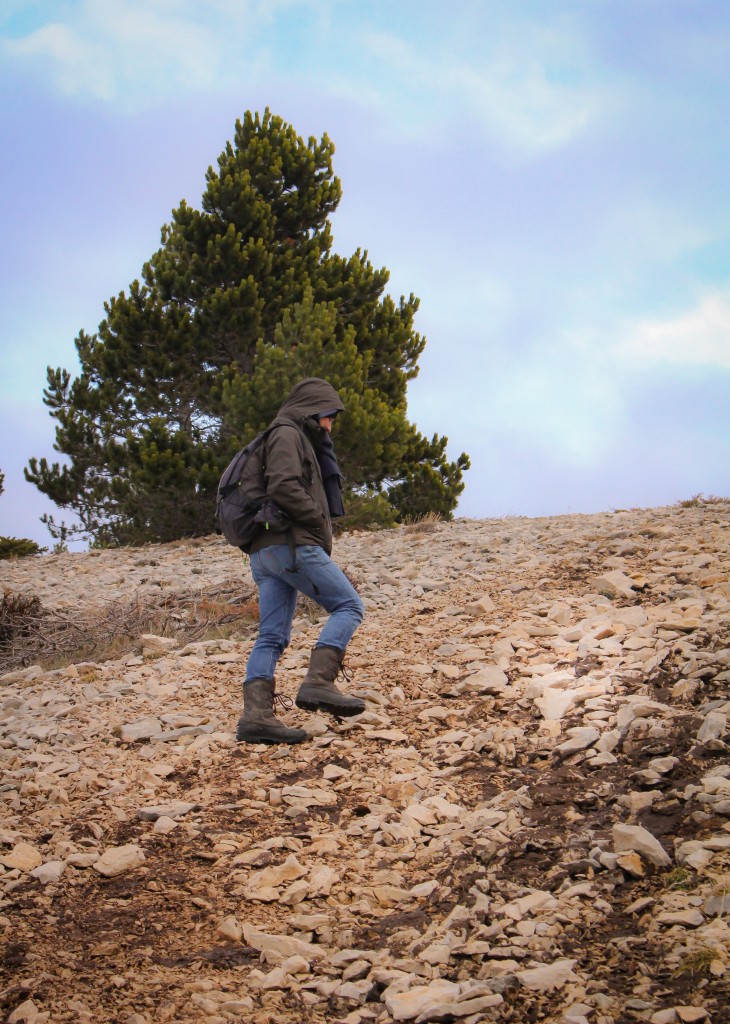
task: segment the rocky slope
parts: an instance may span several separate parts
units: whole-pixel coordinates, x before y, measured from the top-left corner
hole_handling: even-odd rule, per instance
[[[469,521],[343,537],[335,553],[366,599],[369,615],[350,646],[351,690],[367,698],[367,712],[345,723],[290,711],[286,719],[311,730],[312,740],[296,748],[239,746],[234,740],[242,674],[253,633],[245,626],[239,638],[188,643],[146,636],[132,655],[48,671],[34,665],[0,676],[0,898],[2,1019],[12,1022],[206,1022],[535,1021],[600,1024],[730,1021],[730,751],[726,742],[730,667],[730,502],[713,501],[699,505],[558,518]],[[45,557],[1,565],[2,585],[77,616],[106,602],[209,588],[249,596],[252,583],[238,553],[213,538],[196,544]],[[310,607],[304,608],[278,675],[278,691],[293,697],[319,626]]]

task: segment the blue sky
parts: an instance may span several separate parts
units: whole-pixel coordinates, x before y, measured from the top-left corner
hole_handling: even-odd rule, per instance
[[[458,512],[465,516],[549,515],[671,503],[697,494],[730,494],[730,131],[730,8],[724,0],[501,0],[198,0],[5,0],[0,15],[0,125],[3,141],[0,198],[0,467],[5,473],[5,493],[0,499],[0,533],[50,543],[39,514],[56,509],[21,477],[29,456],[52,456],[53,422],[41,400],[47,364],[77,370],[73,340],[81,328],[93,333],[104,314],[103,301],[127,288],[159,244],[159,231],[183,197],[198,207],[206,175],[245,111],[272,108],[303,136],[329,134],[345,195],[333,219],[334,249],[344,255],[365,247],[374,265],[389,267],[393,296],[414,293],[422,299],[416,328],[428,338],[419,376],[409,389],[409,416],[425,434],[446,433],[452,458],[466,449],[473,459]]]

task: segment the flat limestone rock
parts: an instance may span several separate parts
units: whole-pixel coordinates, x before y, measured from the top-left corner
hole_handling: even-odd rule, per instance
[[[144,634],[140,636],[140,641],[142,645],[143,654],[152,654],[165,653],[175,649],[178,645],[177,641],[173,638],[166,637],[153,634]]]
[[[688,910],[672,912],[664,912],[658,915],[657,919],[660,923],[668,925],[681,925],[687,927],[696,928],[701,926],[705,922],[705,918],[701,911],[697,909],[688,909]]]
[[[471,675],[466,677],[459,685],[460,692],[469,693],[500,693],[508,688],[509,682],[506,673],[496,665],[487,665]]]
[[[671,865],[671,859],[657,839],[646,829],[641,826],[635,826],[618,823],[613,826],[613,832],[614,849],[617,854],[628,852],[636,852],[656,866],[665,867]]]
[[[557,753],[565,757],[585,749],[593,745],[600,738],[600,733],[597,728],[590,726],[583,727],[575,727],[568,730],[568,738],[562,743],[555,748]]]
[[[721,739],[727,731],[727,713],[718,711],[710,711],[706,716],[697,734],[698,741],[702,743]]]
[[[53,860],[40,865],[30,872],[31,877],[38,879],[44,885],[58,882],[63,874],[66,866],[65,862],[61,860]]]
[[[132,743],[151,738],[161,731],[160,719],[150,717],[135,722],[124,724],[120,730],[120,737],[123,743]]]
[[[544,719],[551,721],[560,721],[569,709],[573,706],[575,699],[572,693],[564,691],[559,691],[546,688],[543,692],[543,696],[535,699],[534,703],[538,708]]]
[[[438,979],[427,985],[417,985],[404,992],[391,994],[384,993],[384,1000],[387,1009],[395,1021],[412,1020],[423,1015],[423,1020],[429,1020],[428,1015],[432,1008],[445,1002],[452,1002],[459,996],[460,986],[456,983],[443,979]]]
[[[290,882],[306,875],[307,869],[300,864],[295,855],[291,854],[282,865],[272,865],[252,874],[247,885],[248,892],[253,893],[260,889],[273,888],[280,886],[286,882]]]
[[[30,872],[42,864],[43,858],[40,852],[33,845],[23,842],[19,842],[14,847],[11,853],[4,856],[0,857],[0,863],[6,867],[12,869],[17,869],[23,872]]]
[[[594,585],[598,593],[604,594],[612,598],[633,598],[636,584],[632,579],[619,570],[615,570],[603,574],[595,579]]]
[[[225,918],[217,925],[216,930],[218,934],[235,942],[240,942],[243,935],[243,929],[237,918],[232,915],[230,915]]]
[[[141,808],[137,809],[137,816],[139,820],[155,822],[162,817],[166,817],[176,820],[192,811],[197,811],[201,809],[201,805],[196,803],[189,803],[182,801],[173,801],[169,803]]]
[[[143,864],[146,858],[141,848],[133,843],[119,847],[109,847],[92,866],[97,872],[107,877],[113,877],[135,869]]]
[[[573,959],[562,959],[543,966],[517,971],[515,975],[519,982],[525,987],[535,991],[547,992],[564,986],[570,978],[574,967],[577,961]]]
[[[280,956],[284,959],[298,955],[308,960],[315,958],[321,958],[326,952],[322,947],[306,941],[284,935],[262,932],[250,925],[243,924],[243,936],[248,945],[261,952],[272,953]]]
[[[41,1020],[46,1021],[49,1019],[49,1015],[45,1013],[41,1014],[38,1008],[32,999],[27,999],[22,1003],[8,1016],[7,1020],[8,1024],[34,1024]]]

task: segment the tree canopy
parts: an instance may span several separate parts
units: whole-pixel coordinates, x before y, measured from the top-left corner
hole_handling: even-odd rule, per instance
[[[385,268],[375,269],[360,248],[348,258],[333,253],[330,217],[341,199],[341,185],[332,168],[333,145],[326,135],[304,141],[291,126],[267,110],[261,115],[247,112],[213,168],[208,169],[200,211],[182,201],[161,233],[161,245],[127,290],[105,303],[105,317],[93,337],[81,330],[75,342],[81,368],[76,378],[63,368],[48,368],[44,401],[57,422],[55,447],[65,461],[31,458],[25,476],[60,507],[75,512],[79,525],[70,528],[44,517],[53,537],[82,533],[98,544],[138,544],[212,533],[217,481],[231,456],[272,419],[290,388],[303,376],[324,376],[340,392],[347,410],[334,435],[348,498],[367,517],[388,521],[435,512],[450,518],[464,484],[461,476],[470,464],[466,453],[448,462],[445,437],[424,438],[407,418],[406,390],[426,341],[413,327],[419,301],[412,295],[396,302],[385,291],[389,276]]]

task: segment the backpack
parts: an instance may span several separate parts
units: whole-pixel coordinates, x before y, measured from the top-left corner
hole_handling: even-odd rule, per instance
[[[217,491],[216,532],[223,535],[228,543],[250,553],[251,545],[264,529],[286,530],[291,523],[287,515],[267,496],[264,478],[265,458],[265,440],[273,427],[269,427],[260,433],[234,456],[221,477]]]

